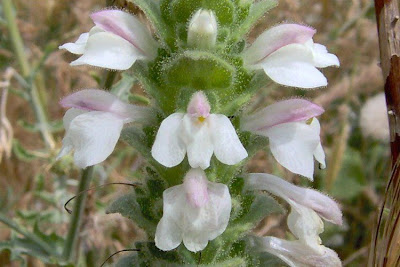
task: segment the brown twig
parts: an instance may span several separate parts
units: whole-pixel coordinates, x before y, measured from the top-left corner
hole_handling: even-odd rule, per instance
[[[389,179],[375,232],[372,239],[369,260],[369,266],[399,266],[400,256],[400,159],[399,155],[400,151],[400,38],[399,40],[400,33],[399,10],[398,1],[392,0],[375,0],[375,6],[378,29],[382,72],[385,82],[385,92],[389,119],[392,166],[392,171]]]

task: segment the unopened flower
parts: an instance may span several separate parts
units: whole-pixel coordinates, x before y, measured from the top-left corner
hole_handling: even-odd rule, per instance
[[[186,114],[182,113],[174,113],[167,117],[161,124],[152,148],[152,155],[158,162],[167,167],[172,167],[181,163],[187,153],[190,166],[193,168],[200,168],[205,169],[209,167],[211,158],[214,152],[217,159],[225,164],[233,165],[238,163],[249,155],[241,143],[231,122],[225,115],[219,114],[210,114],[210,106],[204,93],[202,92],[196,92],[192,97],[188,106]]]
[[[166,251],[171,250],[179,246],[182,241],[187,249],[193,252],[203,250],[207,245],[209,241],[214,239],[224,232],[228,224],[231,210],[231,199],[228,188],[225,184],[209,182],[203,170],[199,169],[191,169],[185,176],[183,184],[171,187],[164,191],[163,196],[163,216],[157,226],[155,237],[156,246],[160,249]]]
[[[74,54],[81,54],[82,56],[71,63],[72,66],[85,64],[105,68],[119,70],[124,70],[128,69],[134,64],[136,60],[152,60],[157,54],[157,50],[158,44],[153,38],[148,30],[135,16],[123,11],[117,10],[104,10],[92,14],[91,17],[96,25],[87,33],[82,33],[75,43],[66,43],[58,48],[65,49]]]
[[[62,141],[63,145],[58,157],[59,159],[74,149],[74,162],[78,167],[83,168],[102,162],[111,154],[119,138],[123,125],[130,122],[139,121],[145,122],[151,119],[151,114],[146,108],[125,103],[118,99],[115,95],[101,90],[93,89],[87,89],[72,94],[62,99],[59,103],[66,108],[70,108],[66,113],[63,119],[64,127],[67,133]]]
[[[215,45],[217,38],[217,29],[218,25],[214,14],[212,11],[199,9],[193,16],[190,21],[188,29],[188,36],[187,41],[189,46],[199,48],[211,48]]]
[[[314,157],[320,163],[322,168],[325,168],[325,155],[320,142],[320,125],[315,116],[318,116],[324,112],[323,108],[313,103],[303,99],[292,99],[281,101],[271,105],[251,115],[245,116],[241,119],[241,126],[242,130],[249,131],[269,138],[271,151],[276,160],[283,166],[292,172],[302,175],[312,180],[314,169]]]
[[[389,142],[389,128],[388,117],[387,112],[386,101],[384,93],[380,93],[375,96],[368,99],[361,109],[360,118],[360,126],[362,130],[362,134],[367,137],[371,137],[384,142]]]
[[[300,205],[311,209],[317,213],[321,217],[330,222],[340,225],[342,224],[342,214],[340,209],[335,201],[326,195],[312,189],[296,186],[280,178],[273,175],[261,173],[253,173],[248,176],[246,180],[246,188],[249,190],[265,190],[281,198],[290,203],[294,202]]]
[[[263,69],[268,76],[274,81],[283,85],[304,88],[314,88],[328,85],[325,76],[316,68],[324,68],[330,66],[339,66],[340,64],[338,59],[335,55],[328,53],[326,47],[320,44],[314,44],[312,38],[316,31],[312,28],[306,26],[294,24],[282,24],[263,32],[243,54],[243,58],[246,65],[251,69]]]

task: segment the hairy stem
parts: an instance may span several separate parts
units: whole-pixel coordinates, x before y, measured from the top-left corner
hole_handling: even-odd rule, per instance
[[[71,216],[71,220],[63,252],[63,257],[67,262],[71,261],[75,250],[79,235],[81,223],[86,202],[87,194],[81,194],[76,198],[74,207]],[[88,189],[93,175],[94,166],[90,166],[83,171],[81,179],[78,187],[77,192],[81,192]]]

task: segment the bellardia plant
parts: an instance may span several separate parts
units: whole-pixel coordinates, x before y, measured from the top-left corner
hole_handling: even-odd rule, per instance
[[[284,262],[291,266],[341,266],[337,253],[321,244],[319,236],[323,231],[323,220],[336,224],[342,224],[342,214],[336,202],[327,196],[312,189],[299,187],[270,174],[246,174],[246,164],[257,151],[268,145],[277,162],[290,171],[313,180],[315,159],[325,168],[325,156],[320,139],[320,126],[317,117],[324,112],[323,108],[305,99],[291,98],[281,101],[249,114],[244,108],[259,91],[268,89],[271,83],[306,89],[327,86],[327,80],[319,69],[339,65],[338,57],[328,52],[324,45],[313,43],[315,30],[309,26],[287,23],[269,28],[251,43],[246,42],[246,35],[259,18],[278,3],[273,0],[248,1],[236,0],[168,0],[154,1],[130,0],[145,12],[148,22],[144,22],[134,15],[122,10],[110,9],[91,14],[94,25],[90,31],[81,35],[74,43],[67,43],[59,47],[80,56],[70,65],[88,65],[125,72],[122,77],[132,77],[139,82],[151,101],[147,106],[130,104],[110,92],[99,89],[87,89],[79,91],[61,100],[61,105],[68,109],[64,117],[65,136],[59,159],[72,151],[77,167],[86,168],[102,162],[111,154],[119,138],[135,148],[146,160],[141,179],[132,193],[122,196],[109,206],[108,213],[119,213],[131,219],[147,233],[147,240],[133,244],[138,250],[120,261],[121,266],[179,266],[183,265],[254,266]],[[281,205],[265,191],[290,204],[288,227],[294,238],[286,240],[275,237],[256,237],[250,231],[267,215],[282,211]]]

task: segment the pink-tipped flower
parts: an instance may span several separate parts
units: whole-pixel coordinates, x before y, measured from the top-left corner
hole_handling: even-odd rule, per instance
[[[241,129],[245,131],[249,131],[269,138],[271,151],[276,160],[283,166],[292,172],[302,175],[313,181],[314,165],[314,158],[320,163],[322,168],[325,168],[325,155],[320,140],[320,125],[315,116],[318,116],[324,112],[323,108],[309,101],[302,99],[292,99],[281,101],[267,107],[253,114],[241,117]],[[310,118],[313,121],[309,122]]]
[[[104,10],[92,14],[91,17],[96,25],[87,33],[82,34],[75,43],[66,43],[58,48],[65,49],[72,53],[83,55],[71,63],[72,66],[85,64],[105,68],[119,70],[124,70],[128,69],[134,64],[136,60],[150,60],[156,57],[158,45],[151,35],[146,26],[141,23],[135,16],[120,10]]]
[[[246,181],[246,188],[249,190],[265,190],[281,198],[290,203],[290,201],[313,210],[321,217],[330,222],[340,225],[342,224],[342,213],[337,203],[329,197],[315,190],[296,186],[280,178],[273,175],[260,173],[254,173],[249,175]]]
[[[251,69],[263,69],[268,76],[274,81],[283,85],[304,88],[314,88],[328,85],[325,76],[316,68],[324,68],[330,66],[340,66],[338,58],[334,55],[329,53],[324,45],[314,44],[312,38],[316,31],[309,27],[296,24],[281,24],[262,33],[243,53],[243,58],[246,65]]]
[[[146,108],[125,103],[118,99],[115,95],[101,90],[93,89],[87,89],[72,94],[62,99],[59,103],[65,108],[69,108],[63,119],[64,126],[66,134],[62,142],[63,146],[57,158],[60,158],[74,149],[74,162],[78,167],[83,168],[97,164],[105,160],[112,152],[119,138],[124,123],[135,122],[149,122],[152,118],[151,112]]]
[[[238,163],[249,155],[241,143],[232,124],[228,118],[221,114],[210,114],[210,107],[204,92],[197,92],[192,97],[187,109],[187,113],[174,113],[163,120],[157,133],[155,141],[152,148],[152,155],[158,162],[167,167],[172,167],[181,163],[187,152],[189,164],[193,168],[200,168],[205,169],[209,167],[212,155],[215,154],[216,158],[224,164],[233,165]]]
[[[206,247],[209,241],[214,239],[224,232],[228,224],[231,210],[231,199],[227,185],[217,183],[209,182],[203,170],[199,169],[191,169],[185,176],[183,184],[171,187],[164,191],[163,196],[163,216],[157,226],[155,237],[155,243],[158,248],[165,251],[171,250],[179,246],[182,241],[187,249],[193,252],[201,251]]]

